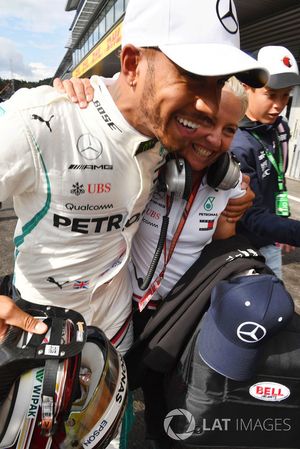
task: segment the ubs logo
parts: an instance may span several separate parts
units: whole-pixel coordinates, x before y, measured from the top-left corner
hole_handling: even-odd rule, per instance
[[[109,193],[111,189],[111,183],[96,183],[92,184],[90,183],[86,185],[80,184],[77,181],[76,183],[72,185],[72,188],[69,193],[79,196],[86,193],[91,194],[96,194]]]

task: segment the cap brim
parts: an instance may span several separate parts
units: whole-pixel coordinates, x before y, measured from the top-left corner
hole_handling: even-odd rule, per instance
[[[160,45],[159,48],[166,56],[182,68],[192,73],[204,76],[212,76],[235,75],[241,81],[252,87],[262,87],[268,82],[269,74],[267,70],[253,58],[237,48],[233,46],[224,44],[212,44],[192,44]]]
[[[300,84],[300,75],[299,75],[295,73],[287,73],[285,72],[283,73],[271,75],[267,84],[269,88],[275,89],[279,89],[288,87],[292,87]]]
[[[197,346],[199,355],[208,366],[220,374],[236,381],[244,381],[248,380],[255,375],[260,358],[261,352],[257,347],[246,349],[234,344],[225,337],[217,328],[209,310],[205,314],[197,340]]]

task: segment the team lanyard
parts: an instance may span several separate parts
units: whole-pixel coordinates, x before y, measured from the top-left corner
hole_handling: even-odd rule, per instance
[[[280,142],[276,131],[275,135],[277,143],[277,147],[274,144],[275,143],[273,140],[273,146],[278,149],[278,163],[276,160],[273,153],[271,152],[265,144],[255,132],[251,130],[251,133],[256,140],[261,144],[264,150],[266,156],[271,163],[275,170],[277,174],[278,192],[274,192],[275,205],[275,209],[276,215],[284,217],[288,217],[290,214],[288,195],[284,183],[284,172],[283,153],[283,149]]]
[[[166,239],[164,245],[164,263],[163,267],[161,271],[154,281],[150,286],[142,298],[139,299],[138,306],[140,312],[145,308],[155,293],[159,288],[164,277],[167,266],[171,258],[175,248],[184,226],[186,222],[190,211],[196,196],[200,185],[201,180],[199,180],[194,186],[186,204],[182,214],[178,225],[171,242],[168,253],[167,254],[167,250]],[[169,211],[172,205],[171,203],[170,196],[166,194],[166,210]]]
[[[268,148],[265,144],[260,138],[253,130],[251,133],[262,146],[264,150],[266,156],[273,166],[277,174],[278,186],[279,191],[281,191],[285,190],[284,187],[284,178],[283,161],[282,148],[276,132],[276,138],[279,157],[279,161],[277,162],[273,154]]]

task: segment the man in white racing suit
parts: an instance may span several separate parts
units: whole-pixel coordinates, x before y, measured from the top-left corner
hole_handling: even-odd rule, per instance
[[[2,117],[0,123],[2,142],[0,173],[0,190],[2,200],[13,195],[15,211],[19,219],[16,229],[14,241],[16,250],[14,285],[24,299],[41,304],[51,304],[77,310],[82,313],[88,324],[92,323],[102,328],[110,339],[118,346],[128,327],[131,313],[130,300],[131,290],[125,265],[129,255],[132,237],[138,226],[142,212],[154,185],[155,173],[163,160],[164,151],[159,143],[144,136],[128,124],[112,100],[103,80],[94,78],[95,95],[93,103],[85,111],[73,106],[64,96],[45,86],[32,91],[18,92],[12,99],[1,106]]]

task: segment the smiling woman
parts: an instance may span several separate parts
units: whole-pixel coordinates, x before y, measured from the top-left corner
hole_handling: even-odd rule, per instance
[[[197,100],[198,110],[199,114],[195,122],[186,118],[176,117],[183,134],[189,137],[192,141],[191,146],[187,146],[184,150],[180,151],[180,155],[189,163],[193,171],[200,172],[205,168],[210,165],[224,152],[228,151],[230,145],[233,137],[238,127],[238,123],[244,116],[248,102],[246,93],[240,82],[235,78],[230,78],[229,82],[226,82],[222,92],[220,106],[217,114],[214,115],[206,108],[202,98]]]

